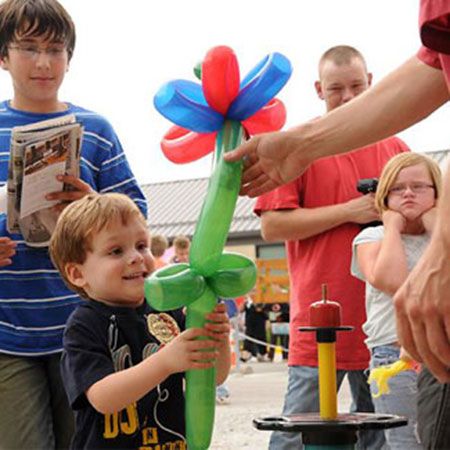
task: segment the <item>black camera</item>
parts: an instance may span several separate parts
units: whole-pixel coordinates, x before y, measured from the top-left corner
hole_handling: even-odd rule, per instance
[[[365,178],[367,179],[362,179],[358,180],[357,185],[357,191],[365,195],[369,193],[375,193],[378,185],[378,178]]]
[[[362,179],[358,180],[357,185],[357,191],[364,195],[371,193],[375,193],[378,185],[378,178],[365,178],[367,179]],[[375,221],[364,224],[361,225],[361,228],[372,227],[381,225],[383,223],[380,221]]]

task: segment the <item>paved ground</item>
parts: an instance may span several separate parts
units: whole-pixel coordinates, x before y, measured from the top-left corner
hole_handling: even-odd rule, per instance
[[[227,382],[231,392],[230,403],[216,406],[216,413],[215,428],[212,442],[211,450],[239,450],[243,449],[260,450],[267,449],[270,432],[256,430],[252,425],[253,418],[280,414],[282,407],[287,381],[287,365],[283,362],[279,361],[274,363],[258,362],[252,362],[244,364],[254,371],[244,375],[236,371],[231,374]],[[350,395],[347,383],[345,381],[339,394],[339,411],[348,411],[350,402]]]

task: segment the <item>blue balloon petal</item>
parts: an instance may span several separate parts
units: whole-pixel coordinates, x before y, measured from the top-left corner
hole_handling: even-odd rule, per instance
[[[165,117],[174,123],[190,130],[202,133],[207,133],[219,130],[222,126],[224,120],[223,116],[208,106],[203,94],[202,88],[199,84],[185,80],[174,80],[163,85],[154,97],[154,104],[157,110]]]
[[[255,66],[243,80],[239,94],[232,103],[227,113],[227,118],[239,121],[244,120],[254,114],[265,105],[279,92],[289,79],[292,72],[292,67],[290,61],[283,55],[279,53],[272,53],[264,58],[259,64]]]

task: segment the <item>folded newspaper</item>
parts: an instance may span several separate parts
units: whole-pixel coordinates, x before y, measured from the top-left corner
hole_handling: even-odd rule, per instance
[[[59,201],[46,199],[46,195],[52,192],[68,190],[73,188],[55,179],[57,175],[69,174],[79,177],[80,152],[83,128],[73,114],[14,128],[12,133],[7,185],[7,226],[10,233],[21,233],[27,245],[34,247],[47,247],[59,213],[53,208]]]

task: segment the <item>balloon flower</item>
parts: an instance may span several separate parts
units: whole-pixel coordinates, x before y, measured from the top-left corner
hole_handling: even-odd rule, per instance
[[[186,163],[198,159],[215,150],[215,162],[206,195],[193,237],[189,257],[189,264],[181,263],[161,268],[146,280],[145,288],[146,298],[151,306],[162,312],[187,306],[187,327],[204,327],[205,315],[213,310],[219,297],[237,297],[245,294],[253,287],[256,280],[256,269],[253,261],[241,255],[223,252],[241,184],[242,162],[228,163],[223,160],[223,154],[235,148],[249,135],[281,129],[287,116],[282,101],[273,98],[289,79],[292,70],[290,62],[282,54],[274,53],[267,56],[240,81],[239,67],[234,53],[229,47],[219,46],[210,50],[201,65],[201,84],[185,80],[175,80],[167,83],[155,94],[154,103],[158,111],[175,124],[162,139],[161,147],[166,157],[176,163]],[[186,435],[189,450],[201,450],[209,447],[213,429],[215,400],[215,368],[203,370],[189,370],[186,376]]]

